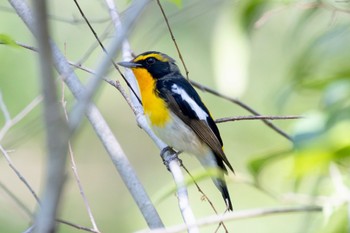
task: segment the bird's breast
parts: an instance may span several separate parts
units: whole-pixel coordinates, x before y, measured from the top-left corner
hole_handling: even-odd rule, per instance
[[[155,80],[147,70],[142,68],[133,68],[133,72],[137,80],[140,89],[143,107],[145,113],[149,119],[152,126],[163,127],[170,119],[170,114],[167,108],[165,101],[159,97],[155,91]]]

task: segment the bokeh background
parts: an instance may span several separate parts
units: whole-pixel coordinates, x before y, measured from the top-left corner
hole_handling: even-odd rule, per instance
[[[219,124],[227,155],[237,174],[229,174],[227,180],[235,210],[317,204],[327,207],[324,212],[284,214],[233,221],[226,224],[230,232],[301,232],[349,232],[349,192],[350,120],[350,39],[350,1],[261,1],[255,0],[239,1],[219,0],[167,1],[162,2],[188,70],[190,78],[229,96],[239,99],[263,115],[299,115],[305,117],[300,120],[273,121],[294,139],[294,144],[257,120],[228,122]],[[81,128],[72,140],[74,155],[82,184],[98,226],[101,232],[133,232],[147,227],[145,222],[104,149],[88,123],[85,119]],[[105,82],[95,96],[94,101],[111,127],[164,222],[168,226],[182,223],[173,186],[172,178],[162,163],[157,147],[138,126],[132,112],[118,91]],[[40,94],[37,58],[36,53],[12,44],[11,40],[35,47],[35,40],[7,1],[0,1],[0,40],[8,44],[0,44],[0,89],[3,101],[13,118]],[[45,138],[41,113],[42,108],[40,103],[8,131],[0,141],[1,145],[7,150],[14,164],[38,194],[41,192],[46,162]],[[94,70],[104,55],[72,1],[50,0],[49,5],[52,38],[70,61],[75,62]],[[36,200],[0,155],[0,232],[22,232],[30,226],[32,220],[11,194],[15,196],[34,214],[36,207]],[[135,54],[151,50],[164,52],[176,59],[184,74],[183,68],[156,1],[151,1],[134,26],[128,39]],[[91,226],[87,213],[68,161],[66,182],[59,213],[60,218],[85,226]],[[104,1],[79,1],[80,5],[96,31],[107,46],[113,33],[113,28]],[[201,96],[214,118],[251,115],[244,109],[228,101],[199,90]],[[188,187],[192,209],[198,218],[214,214],[209,204],[202,199],[195,186]],[[220,195],[209,178],[198,182],[200,186],[220,212],[225,209]],[[191,156],[184,154],[180,156],[188,169],[195,174],[204,172],[198,162]],[[123,19],[128,13],[129,1],[114,0]],[[64,94],[69,109],[75,101],[67,88]],[[90,75],[84,71],[76,70],[81,82],[86,83]],[[59,232],[78,232],[74,228],[60,224]],[[108,78],[115,80],[122,79],[111,67]],[[203,227],[201,232],[215,232],[216,226]],[[0,113],[0,128],[5,124],[5,115]],[[58,84],[60,96],[62,92],[62,86]]]

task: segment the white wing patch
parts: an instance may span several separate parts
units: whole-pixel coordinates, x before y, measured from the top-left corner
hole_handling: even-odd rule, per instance
[[[208,115],[193,99],[189,96],[185,90],[179,87],[175,84],[173,84],[172,87],[172,91],[175,93],[180,95],[183,101],[186,101],[190,106],[192,110],[196,113],[197,117],[201,120],[206,120],[208,116]]]

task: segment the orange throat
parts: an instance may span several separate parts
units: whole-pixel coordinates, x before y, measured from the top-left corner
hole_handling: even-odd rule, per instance
[[[169,112],[167,108],[166,104],[163,99],[158,96],[155,91],[155,80],[147,70],[143,68],[131,68],[137,80],[141,94],[143,107],[145,114],[149,117],[151,125],[158,126],[163,126],[167,123],[170,118]]]

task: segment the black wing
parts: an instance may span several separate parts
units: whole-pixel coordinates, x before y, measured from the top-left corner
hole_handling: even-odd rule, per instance
[[[173,77],[177,75],[172,74],[170,78],[165,77],[161,79],[158,79],[156,84],[159,91],[159,96],[165,100],[171,110],[195,132],[199,138],[205,142],[213,151],[219,166],[225,171],[226,171],[223,161],[233,172],[233,169],[222,149],[223,143],[217,127],[208,110],[201,100],[198,94],[189,82],[178,73],[178,77]],[[196,105],[200,108],[195,109]]]

